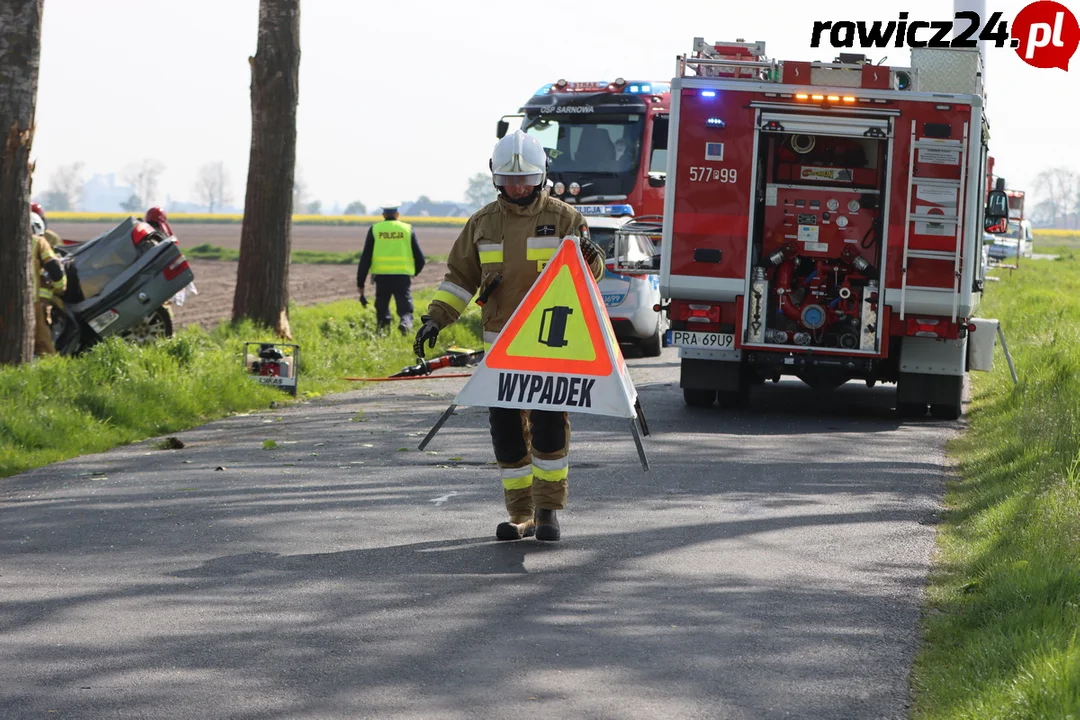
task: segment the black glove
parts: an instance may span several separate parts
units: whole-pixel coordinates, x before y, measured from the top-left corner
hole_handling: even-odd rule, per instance
[[[580,248],[586,263],[591,265],[598,256],[602,260],[606,259],[606,254],[602,248],[587,238],[580,238]]]
[[[361,288],[360,293],[359,300],[362,306],[362,307],[366,308],[368,306],[368,302],[362,289]]]
[[[413,348],[415,355],[419,358],[424,358],[423,344],[427,341],[429,348],[434,348],[440,329],[431,317],[426,315],[421,318],[423,324],[416,334]]]

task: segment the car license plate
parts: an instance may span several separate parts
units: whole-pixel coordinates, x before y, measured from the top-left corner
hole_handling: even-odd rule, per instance
[[[96,333],[100,334],[109,326],[119,318],[119,314],[115,309],[110,309],[89,321],[89,324]]]
[[[668,330],[668,344],[673,346],[703,348],[725,350],[734,350],[734,335],[725,333],[709,333],[689,331]]]

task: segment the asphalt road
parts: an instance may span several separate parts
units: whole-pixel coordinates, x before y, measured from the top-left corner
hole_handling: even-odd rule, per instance
[[[901,718],[908,712],[907,680],[945,470],[943,444],[959,425],[928,420],[902,423],[892,416],[893,388],[852,385],[822,396],[793,381],[755,388],[751,411],[692,410],[682,405],[675,354],[629,361],[653,434],[646,440],[653,471],[642,472],[625,421],[574,415],[570,508],[561,514],[564,541],[495,543],[492,531],[504,514],[483,408],[460,409],[424,454],[415,447],[455,394],[459,379],[387,384],[286,409],[233,417],[179,435],[186,448],[162,451],[149,441],[0,480],[0,718],[546,717],[569,718]]]

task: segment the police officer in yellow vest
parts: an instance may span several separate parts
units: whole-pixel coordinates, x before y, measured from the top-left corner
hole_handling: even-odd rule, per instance
[[[66,273],[52,247],[44,235],[45,230],[44,221],[36,214],[31,212],[31,230],[34,289],[35,324],[34,351],[35,355],[56,354],[47,317],[47,312],[54,295],[62,295],[66,288]]]
[[[411,279],[423,269],[425,261],[414,230],[410,225],[399,220],[398,204],[382,206],[384,221],[374,224],[369,230],[358,266],[357,285],[362,305],[367,306],[364,288],[369,271],[376,287],[375,306],[379,330],[386,329],[392,321],[389,305],[392,295],[400,321],[398,327],[402,334],[406,334],[412,329],[414,308],[411,293]]]

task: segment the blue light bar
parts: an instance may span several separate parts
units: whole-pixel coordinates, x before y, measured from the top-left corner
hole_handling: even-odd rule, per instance
[[[706,121],[706,126],[712,127],[723,128],[727,125],[721,118],[708,118]]]
[[[639,83],[631,84],[622,91],[627,94],[639,94],[658,95],[666,92],[670,92],[670,83],[662,82],[651,82],[647,83]]]
[[[618,204],[614,205],[579,205],[574,207],[584,216],[634,216],[634,211],[632,205],[626,204]]]
[[[702,90],[700,94],[702,97],[711,98],[716,97],[717,92],[713,90]]]

